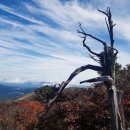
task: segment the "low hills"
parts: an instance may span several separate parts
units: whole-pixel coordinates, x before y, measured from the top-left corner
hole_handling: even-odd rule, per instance
[[[23,95],[28,94],[26,93],[30,93],[35,89],[33,88],[21,88],[12,86],[2,85],[0,83],[0,100],[6,100],[15,99],[22,96]]]

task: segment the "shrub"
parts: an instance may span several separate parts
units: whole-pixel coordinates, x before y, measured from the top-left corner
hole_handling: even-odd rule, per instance
[[[58,90],[59,89],[55,87],[55,84],[54,86],[50,86],[46,85],[46,86],[41,87],[35,90],[35,99],[41,102],[47,103],[45,102],[47,102],[52,98],[53,98],[55,94]]]

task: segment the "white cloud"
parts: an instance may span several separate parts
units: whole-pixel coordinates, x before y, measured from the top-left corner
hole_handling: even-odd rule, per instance
[[[19,78],[18,79],[30,81],[30,80],[39,81],[41,80],[45,81],[60,82],[67,79],[69,76],[76,68],[88,63],[93,63],[92,60],[85,57],[79,57],[71,55],[65,57],[65,54],[63,57],[61,56],[60,58],[66,58],[65,60],[55,59],[51,58],[47,59],[48,58],[38,58],[30,59],[18,57],[17,56],[12,59],[8,59],[8,61],[4,62],[6,66],[2,66],[0,65],[2,75],[0,75],[1,78],[4,77],[9,80],[11,81],[13,78],[15,79]],[[87,70],[87,72],[80,75],[83,75],[81,76],[77,76],[80,78],[74,80],[72,83],[78,83],[82,78],[84,79],[89,78],[95,75],[95,74],[93,71]],[[5,71],[5,67],[7,67],[6,69]],[[23,78],[23,74],[24,72],[24,76]],[[86,74],[87,73],[87,76],[85,76]],[[9,73],[8,74],[8,75],[5,74]],[[89,72],[89,76],[88,74]],[[72,59],[74,60],[71,60]]]
[[[130,53],[122,51],[120,51],[118,55],[118,60],[117,61],[124,67],[128,64],[130,64]]]
[[[21,83],[26,81],[17,77],[14,77],[14,75],[11,79],[11,77],[4,79],[0,80],[3,82],[12,83]]]
[[[115,29],[116,29],[118,35],[117,36],[121,39],[125,39],[129,41],[130,41],[130,34],[129,36],[130,32],[130,25],[129,27],[130,20],[130,16],[124,19],[122,18],[116,20],[117,25]]]
[[[1,9],[7,12],[17,16],[30,22],[32,22],[38,24],[43,24],[43,22],[35,19],[34,18],[22,15],[19,13],[18,13],[13,9],[6,6],[0,4],[0,9]]]
[[[125,7],[127,3],[119,1],[123,4],[117,7],[113,8],[116,4],[118,0],[117,0],[112,3],[112,0],[106,2],[93,0],[87,5],[83,5],[74,0],[70,2],[63,4],[58,0],[54,0],[50,2],[43,0],[33,2],[37,4],[37,6],[25,3],[21,6],[25,6],[28,11],[30,11],[31,16],[23,12],[21,13],[14,9],[0,4],[0,9],[1,9],[9,13],[26,20],[36,24],[30,24],[26,25],[19,21],[15,20],[5,17],[0,18],[1,25],[5,25],[6,28],[0,30],[0,45],[4,47],[0,47],[0,61],[1,59],[0,68],[1,73],[0,78],[2,80],[19,82],[22,81],[29,80],[41,81],[39,80],[49,81],[60,82],[67,79],[68,77],[76,68],[86,64],[97,64],[87,57],[85,57],[85,51],[82,47],[82,40],[77,35],[76,31],[78,27],[77,22],[82,22],[84,27],[88,32],[98,35],[102,38],[106,29],[104,20],[104,16],[96,10],[96,6],[99,7],[104,7],[108,5],[112,6],[112,10],[114,14],[113,20],[114,18],[117,24],[115,28],[115,33],[120,35],[115,35],[117,39],[124,39],[130,41],[129,33],[130,35],[129,21],[130,19],[128,15],[121,17],[126,10],[121,14],[117,15],[117,9]],[[88,70],[75,78],[72,83],[77,83],[81,80],[88,79],[97,76],[96,72]],[[119,55],[119,62],[124,65],[129,63],[130,53],[121,49]],[[58,28],[54,25],[46,22],[40,19],[45,16],[53,21],[60,26]],[[42,55],[49,55],[47,56],[39,56],[27,53],[24,51],[20,51],[23,49],[30,51],[34,51]],[[87,43],[90,47],[94,47],[95,50],[99,52],[99,47],[92,44],[90,44],[94,42],[88,39]]]
[[[88,28],[89,26],[93,27],[93,25],[96,21],[96,24],[101,27],[100,25],[104,22],[104,18],[102,16],[96,9],[90,8],[85,8],[81,7],[79,3],[75,1],[71,2],[66,2],[66,4],[65,5],[61,4],[61,2],[57,0],[54,0],[48,4],[48,1],[43,0],[41,1],[34,1],[40,8],[44,8],[44,10],[37,10],[39,9],[35,7],[30,5],[26,5],[27,9],[29,9],[31,12],[33,9],[34,13],[39,13],[44,16],[46,16],[53,20],[62,26],[68,29],[73,28],[75,23],[76,25],[77,23],[78,22],[87,23]]]

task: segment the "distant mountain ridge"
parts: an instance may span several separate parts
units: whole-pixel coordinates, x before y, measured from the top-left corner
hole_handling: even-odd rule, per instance
[[[0,100],[15,99],[24,95],[32,92],[37,88],[43,86],[47,84],[52,84],[49,82],[28,82],[18,83],[14,83],[0,82]]]
[[[17,99],[16,98],[28,93],[32,92],[34,89],[35,88],[20,88],[12,86],[0,85],[0,100]]]
[[[0,82],[0,100],[15,99],[27,94],[31,93],[36,89],[42,86],[49,85],[53,85],[56,83],[50,82],[46,82],[42,81],[40,82],[30,82],[16,83]],[[85,87],[87,86],[79,85],[74,85],[70,84],[70,85],[67,86],[70,87]]]
[[[8,86],[15,87],[30,87],[28,88],[34,87],[32,88],[36,87],[36,88],[41,86],[43,84],[48,83],[50,82],[45,82],[41,81],[43,82],[26,82],[16,83],[4,82],[0,82],[0,85]]]

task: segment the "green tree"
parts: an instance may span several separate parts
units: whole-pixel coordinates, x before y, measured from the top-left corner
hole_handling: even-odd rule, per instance
[[[43,86],[39,88],[34,91],[35,93],[35,99],[42,102],[46,103],[47,102],[52,98],[53,98],[58,89],[59,88],[54,87],[56,86],[51,86],[48,85],[44,86]]]

